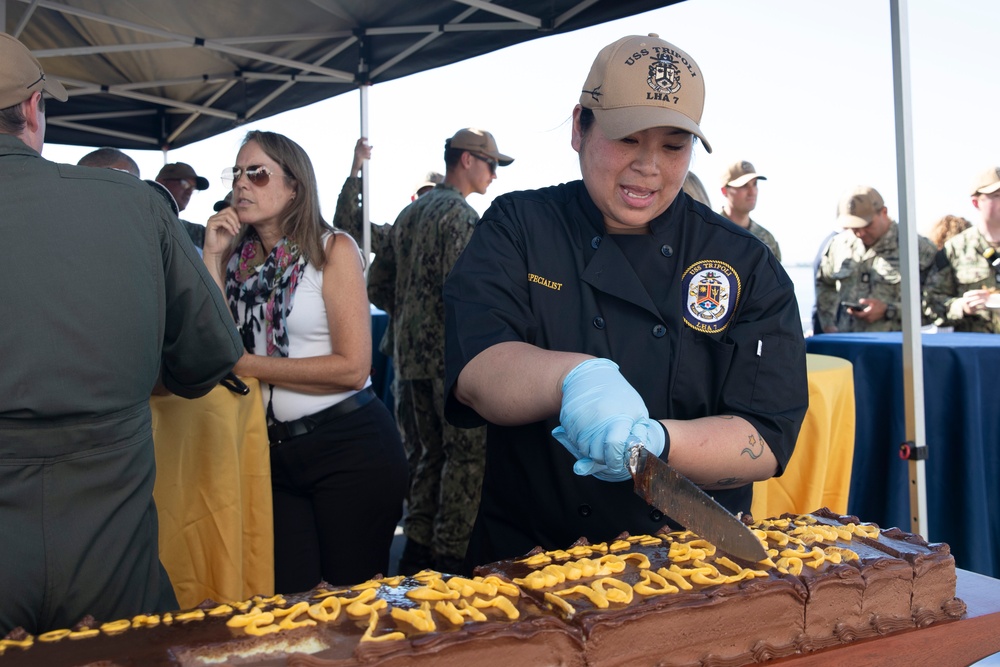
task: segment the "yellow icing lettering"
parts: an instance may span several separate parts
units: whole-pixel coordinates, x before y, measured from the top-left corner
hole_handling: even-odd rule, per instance
[[[174,616],[174,620],[178,621],[199,620],[203,620],[205,616],[204,610],[196,609],[186,612],[179,612]]]
[[[660,574],[648,570],[641,572],[642,580],[634,586],[635,592],[641,595],[650,596],[679,592],[679,588],[667,582],[666,578]]]
[[[399,608],[393,608],[390,613],[391,617],[396,620],[405,622],[411,625],[419,632],[432,632],[436,630],[436,625],[432,617],[429,602],[424,602],[419,609],[411,609],[407,610]]]
[[[370,641],[392,641],[405,639],[405,634],[401,632],[392,632],[376,637],[374,635],[374,631],[377,626],[379,618],[377,611],[371,610],[369,617],[368,627],[361,638],[361,642]]]
[[[547,591],[544,595],[544,599],[552,606],[561,609],[567,617],[572,617],[575,612],[572,606],[562,598]]]
[[[520,617],[520,613],[511,601],[505,597],[497,597],[491,600],[484,600],[477,597],[472,600],[472,606],[479,609],[491,608],[496,608],[500,610],[511,620],[515,620]]]
[[[113,635],[123,632],[131,627],[131,623],[129,619],[121,619],[105,623],[100,626],[100,630],[106,634]]]

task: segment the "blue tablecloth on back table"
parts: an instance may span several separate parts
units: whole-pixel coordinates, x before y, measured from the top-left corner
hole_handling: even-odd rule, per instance
[[[1000,336],[989,334],[952,333],[922,335],[926,436],[929,455],[925,466],[929,540],[949,543],[959,567],[994,577],[1000,576],[1000,391],[997,383],[1000,370]],[[853,363],[856,401],[856,438],[848,510],[862,520],[911,530],[908,463],[899,458],[899,448],[905,437],[902,349],[901,332],[860,334],[823,334],[806,339],[807,352],[843,357]]]
[[[379,349],[380,344],[389,324],[389,317],[386,312],[371,305],[372,343],[372,377],[373,389],[378,397],[385,403],[391,413],[395,414],[394,409],[394,399],[392,388],[394,374],[392,361],[391,357],[382,354]]]

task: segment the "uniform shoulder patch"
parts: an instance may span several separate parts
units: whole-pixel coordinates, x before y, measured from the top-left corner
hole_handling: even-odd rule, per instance
[[[741,279],[729,264],[715,260],[701,260],[694,263],[685,270],[682,276],[683,303],[683,319],[686,325],[698,331],[706,333],[718,333],[724,330],[729,323],[741,296]]]

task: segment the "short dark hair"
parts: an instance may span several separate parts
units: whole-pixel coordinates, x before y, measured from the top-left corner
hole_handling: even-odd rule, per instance
[[[445,141],[444,161],[447,168],[451,168],[456,166],[459,164],[461,157],[465,150],[451,147],[451,137]]]
[[[21,134],[24,130],[27,124],[27,118],[22,107],[23,101],[9,107],[0,110],[0,133],[15,135]],[[39,99],[38,110],[44,114],[45,108],[45,99],[43,94]]]
[[[77,164],[81,166],[86,166],[102,168],[109,168],[124,169],[130,173],[138,177],[140,173],[139,167],[132,158],[117,148],[111,147],[101,147],[82,157]]]
[[[25,129],[27,120],[22,109],[22,102],[0,110],[0,133],[15,135],[20,134]]]

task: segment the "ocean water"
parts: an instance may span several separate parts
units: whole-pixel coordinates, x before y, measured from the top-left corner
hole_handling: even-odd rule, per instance
[[[783,267],[793,282],[804,334],[809,335],[812,330],[812,310],[815,300],[815,290],[812,264],[797,264],[789,265],[783,264]]]

